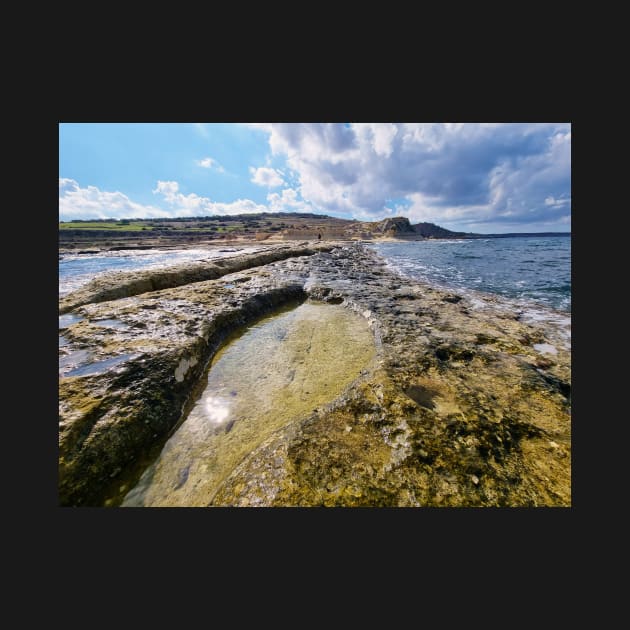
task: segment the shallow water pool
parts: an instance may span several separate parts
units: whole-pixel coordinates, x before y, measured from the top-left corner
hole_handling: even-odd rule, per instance
[[[206,387],[186,418],[123,501],[123,506],[206,506],[211,502],[221,484],[241,461],[274,432],[296,419],[308,416],[319,406],[334,400],[375,358],[374,338],[365,320],[342,306],[307,302],[292,310],[263,319],[217,353],[208,371]]]

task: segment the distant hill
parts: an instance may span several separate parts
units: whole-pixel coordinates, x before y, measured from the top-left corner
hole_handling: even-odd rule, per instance
[[[365,223],[365,225],[371,227],[372,231],[378,234],[380,234],[394,237],[402,235],[413,235],[415,232],[409,221],[409,219],[405,217],[391,217],[375,223]]]
[[[487,234],[481,233],[459,232],[449,230],[430,222],[422,222],[412,225],[407,217],[393,217],[375,223],[373,230],[384,235],[396,238],[411,238],[415,236],[431,239],[464,239],[497,238],[547,236],[570,236],[571,232],[546,232]]]
[[[366,240],[388,238],[411,241],[418,241],[426,239],[466,239],[520,237],[525,236],[570,236],[570,233],[549,232],[541,233],[479,234],[452,231],[429,222],[411,224],[407,217],[392,217],[379,221],[358,221],[310,213],[258,213],[238,215],[147,219],[115,219],[63,221],[59,223],[59,244],[62,249],[79,250],[98,248],[115,250],[119,249],[186,246],[214,242],[218,244],[235,242],[324,239],[329,240]]]
[[[411,224],[408,218],[404,217],[392,217],[373,224],[372,230],[377,233],[396,238],[412,238],[414,237],[444,239],[451,238],[473,238],[477,236],[475,234],[450,231],[435,224],[427,222],[423,222],[416,224]]]
[[[412,225],[415,232],[426,238],[473,238],[478,235],[471,233],[455,232],[441,227],[435,224],[427,222],[423,222]]]

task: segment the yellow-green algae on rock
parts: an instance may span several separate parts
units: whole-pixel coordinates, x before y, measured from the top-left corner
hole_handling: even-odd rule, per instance
[[[231,333],[286,305],[309,297],[342,306],[364,318],[376,343],[375,367],[351,382],[330,404],[315,403],[301,415],[256,440],[207,501],[214,506],[571,506],[571,347],[565,334],[550,325],[523,321],[496,298],[481,294],[474,299],[393,274],[381,259],[363,246],[338,243],[325,252],[300,243],[272,261],[247,257],[243,270],[206,281],[196,277],[188,284],[122,297],[71,308],[72,321],[64,321],[60,361],[85,349],[94,363],[130,354],[135,356],[98,373],[60,376],[59,489],[61,505],[117,505],[166,442],[204,373],[205,365]],[[192,470],[181,466],[174,485],[187,486]],[[124,326],[102,327],[107,320],[118,320]],[[237,430],[238,421],[224,430],[227,437]],[[552,345],[557,353],[543,352]],[[97,295],[75,297],[102,299]]]
[[[206,506],[211,502],[218,487],[240,461],[274,432],[294,420],[307,416],[320,406],[332,401],[369,366],[375,355],[373,336],[365,320],[341,306],[307,302],[288,312],[265,318],[219,352],[213,361],[207,379],[207,386],[187,418],[166,444],[158,458],[147,470],[136,487],[126,497],[123,506]]]

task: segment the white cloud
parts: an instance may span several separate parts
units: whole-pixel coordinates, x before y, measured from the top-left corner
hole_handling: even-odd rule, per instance
[[[162,181],[158,180],[155,189],[151,191],[155,194],[162,194],[168,202],[175,202],[179,191],[179,184],[175,181]]]
[[[270,193],[267,195],[268,207],[269,207],[268,212],[314,212],[313,207],[299,198],[299,192],[293,189],[288,188],[282,190],[281,193]]]
[[[232,202],[215,202],[208,198],[200,196],[194,193],[184,194],[179,191],[179,184],[175,181],[158,181],[153,193],[161,195],[170,206],[169,216],[189,216],[230,215],[246,213],[258,213],[267,211],[267,207],[248,199],[238,199]]]
[[[343,213],[357,218],[378,219],[393,211],[393,204],[407,209],[411,219],[458,224],[462,230],[467,224],[498,220],[508,223],[560,222],[570,213],[571,133],[570,124],[522,123],[439,123],[360,123],[354,124],[308,123],[274,124],[258,127],[267,132],[272,155],[285,157],[289,173],[295,172],[298,180],[291,185],[299,190],[304,201],[321,211],[333,214]]]
[[[248,128],[267,132],[271,133],[272,129],[272,123],[236,123],[248,127]]]
[[[180,192],[179,185],[177,181],[158,181],[153,193],[162,195],[164,199],[177,214],[172,216],[232,215],[244,213],[279,212],[314,212],[313,206],[305,202],[299,195],[299,191],[289,188],[283,189],[280,193],[272,192],[267,195],[267,205],[259,204],[249,199],[239,199],[229,203],[212,201],[208,198],[199,196],[193,193],[186,195]]]
[[[263,167],[258,168],[250,167],[249,170],[252,176],[251,181],[261,186],[265,186],[271,188],[280,186],[285,183],[281,172],[273,168]]]
[[[158,207],[140,204],[132,201],[123,193],[102,191],[94,186],[81,187],[77,181],[69,178],[59,178],[59,220],[86,219],[127,218],[157,218],[171,216],[168,212]]]
[[[390,157],[393,151],[393,141],[398,132],[398,126],[388,123],[358,123],[353,125],[353,129],[361,139],[361,144],[370,144],[375,154],[385,158]]]
[[[203,137],[208,137],[208,132],[205,123],[193,123],[193,126],[196,131]]]
[[[197,165],[204,168],[213,169],[220,173],[225,173],[225,170],[217,161],[210,157],[206,157],[196,161]]]
[[[267,198],[267,205],[257,203],[250,199],[239,199],[229,202],[218,202],[194,193],[183,194],[177,181],[159,180],[152,192],[161,199],[168,207],[164,208],[136,203],[122,193],[102,191],[94,186],[81,187],[76,180],[65,178],[59,178],[59,220],[122,218],[157,218],[249,214],[265,212],[314,212],[313,207],[301,199],[298,191],[287,187],[279,193],[268,193]]]
[[[558,207],[572,203],[570,197],[561,198],[557,199],[552,196],[550,196],[545,199],[545,205],[554,207]]]

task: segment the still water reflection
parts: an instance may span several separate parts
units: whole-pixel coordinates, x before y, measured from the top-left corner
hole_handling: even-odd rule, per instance
[[[221,484],[242,460],[275,431],[295,419],[307,416],[317,407],[334,399],[375,357],[373,337],[364,319],[341,306],[307,302],[290,311],[264,319],[218,353],[207,375],[207,386],[186,419],[165,445],[155,462],[149,466],[136,486],[125,497],[122,506],[208,506]]]

